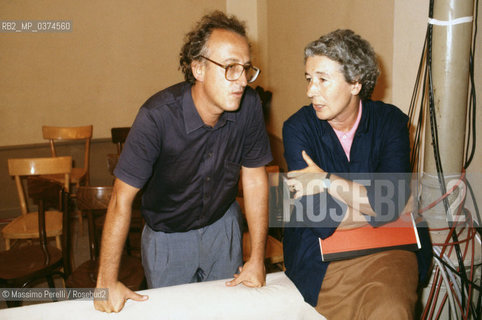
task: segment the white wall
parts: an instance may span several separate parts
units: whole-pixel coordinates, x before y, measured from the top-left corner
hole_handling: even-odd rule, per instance
[[[86,1],[63,0],[38,1],[34,0],[0,1],[0,20],[72,20],[73,31],[69,33],[0,33],[0,126],[2,133],[0,137],[0,147],[44,142],[41,133],[41,125],[76,126],[94,124],[94,138],[110,138],[110,127],[130,126],[141,104],[154,93],[184,78],[178,69],[180,48],[185,34],[202,15],[214,9],[226,11],[226,0],[145,0],[141,1],[119,0]]]

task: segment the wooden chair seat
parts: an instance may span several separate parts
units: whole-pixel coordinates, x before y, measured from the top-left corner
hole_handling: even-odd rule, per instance
[[[2,229],[2,236],[6,241],[7,250],[10,250],[10,240],[15,239],[31,239],[39,237],[38,226],[38,212],[31,212],[29,213],[18,217],[13,220]],[[60,250],[61,246],[61,241],[60,237],[62,233],[62,211],[51,210],[45,212],[46,228],[47,237],[55,237],[57,246]]]
[[[23,282],[23,278],[41,277],[43,273],[50,273],[50,269],[54,269],[59,267],[62,261],[62,251],[55,247],[51,246],[47,246],[50,260],[48,264],[45,264],[45,255],[40,245],[30,245],[32,246],[21,247],[17,249],[0,252],[0,261],[4,262],[7,261],[10,263],[0,263],[0,278],[6,281],[15,279],[20,282]]]
[[[141,261],[137,258],[127,255],[123,255],[121,259],[121,264],[122,268],[119,269],[119,280],[131,290],[136,291],[144,288],[144,273]],[[75,288],[95,288],[97,279],[98,269],[98,261],[88,260],[75,269],[66,282],[66,287]]]

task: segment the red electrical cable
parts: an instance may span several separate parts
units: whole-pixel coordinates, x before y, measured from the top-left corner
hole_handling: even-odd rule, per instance
[[[422,319],[426,319],[427,314],[429,314],[429,319],[433,319],[434,313],[436,312],[435,320],[439,318],[446,302],[448,298],[448,290],[451,290],[452,295],[457,306],[463,315],[463,319],[468,319],[471,313],[470,308],[473,288],[472,283],[474,275],[475,236],[476,233],[473,228],[473,222],[471,212],[462,206],[465,201],[461,201],[460,205],[457,209],[457,213],[454,217],[460,217],[463,209],[465,213],[465,217],[464,221],[456,221],[451,227],[441,228],[431,228],[430,231],[449,231],[444,243],[433,243],[433,245],[440,246],[441,250],[440,256],[443,257],[447,250],[449,257],[452,252],[455,245],[464,245],[463,254],[464,262],[469,252],[469,246],[471,246],[469,282],[468,287],[466,308],[463,311],[461,303],[455,291],[455,287],[456,283],[449,281],[447,291],[442,298],[438,308],[436,307],[443,281],[440,268],[437,266],[434,274],[432,287],[426,302],[427,302],[422,315]],[[463,170],[461,176],[453,187],[442,196],[418,212],[420,214],[432,208],[456,190],[465,178],[465,170]],[[459,241],[455,242],[450,241],[453,231],[459,236]],[[467,235],[465,239],[460,239],[460,237],[466,229]],[[464,188],[463,200],[465,200],[466,192]],[[456,228],[462,226],[458,232]],[[460,271],[460,266],[455,270]],[[463,285],[460,290],[465,290]]]
[[[456,184],[449,190],[443,195],[439,198],[424,208],[419,210],[418,213],[421,214],[426,211],[432,208],[436,205],[441,201],[450,195],[459,185],[465,178],[465,169],[462,169],[461,175]]]

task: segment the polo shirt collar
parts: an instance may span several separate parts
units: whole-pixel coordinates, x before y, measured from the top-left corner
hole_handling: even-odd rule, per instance
[[[186,133],[189,134],[194,131],[204,126],[204,123],[199,114],[196,108],[193,100],[191,90],[193,85],[186,85],[184,91],[182,101],[182,109],[184,120]],[[225,125],[227,121],[235,121],[236,116],[234,112],[223,112],[223,113],[216,124],[214,128],[215,129],[219,128]]]
[[[204,125],[204,124],[195,107],[191,92],[192,86],[190,84],[185,86],[183,94],[182,103],[182,109],[185,127],[186,133],[190,133],[198,129]]]
[[[226,120],[231,121],[235,121],[235,115],[237,111],[233,111],[235,112],[224,112],[225,118]]]
[[[213,129],[217,129],[223,127],[226,123],[228,121],[235,121],[235,116],[234,112],[229,112],[225,111],[221,116],[217,122]]]

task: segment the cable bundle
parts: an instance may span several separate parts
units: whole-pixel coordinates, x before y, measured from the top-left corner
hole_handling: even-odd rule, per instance
[[[429,205],[419,211],[421,215],[442,201],[447,218],[448,224],[446,228],[436,229],[429,229],[434,232],[439,231],[447,232],[447,237],[443,243],[434,243],[434,252],[435,260],[434,275],[429,297],[422,315],[422,319],[438,319],[448,299],[451,317],[455,319],[480,319],[482,311],[481,305],[480,279],[474,279],[475,273],[475,268],[481,266],[474,264],[475,247],[480,244],[481,226],[476,223],[482,221],[472,188],[465,174],[465,169],[469,167],[475,153],[476,143],[476,96],[474,78],[474,64],[475,44],[477,32],[478,8],[478,0],[475,0],[475,15],[472,47],[470,51],[470,98],[469,102],[467,138],[465,150],[465,158],[462,175],[455,185],[447,191],[439,149],[436,112],[433,94],[432,63],[432,24],[428,25],[416,80],[409,109],[409,126],[414,123],[414,139],[410,163],[412,171],[420,169],[420,151],[424,112],[428,109],[428,114],[430,121],[430,130],[438,179],[442,196]],[[454,216],[450,210],[448,196],[456,192],[462,192],[463,197],[457,206],[457,212]],[[464,207],[468,190],[475,207],[476,220],[472,219],[472,213]],[[430,0],[429,18],[433,18],[433,8],[434,0]],[[478,298],[475,306],[473,301],[474,289],[478,291]],[[443,282],[447,292],[440,297],[440,290]],[[454,253],[456,257],[458,266],[454,265],[450,257]],[[420,105],[417,113],[416,103],[419,99],[418,93],[421,92]],[[464,262],[468,255],[469,259],[468,274]],[[463,239],[458,238],[464,234]]]
[[[476,268],[481,266],[480,262],[476,266],[475,261],[475,247],[480,247],[481,241],[480,236],[476,231],[480,226],[476,225],[469,210],[464,207],[468,187],[465,178],[465,171],[462,176],[452,188],[445,194],[418,212],[422,215],[428,210],[432,208],[458,188],[462,194],[462,199],[451,219],[453,222],[450,227],[433,229],[432,227],[429,231],[436,232],[448,232],[444,242],[438,243],[433,243],[435,262],[432,284],[421,319],[439,319],[448,299],[450,310],[451,318],[456,319],[467,319],[480,317],[480,279],[475,279]],[[468,257],[469,261],[468,267],[464,262],[458,266],[454,265],[450,257],[456,248],[462,251],[461,259],[465,262]],[[479,291],[479,299],[476,307],[473,301],[474,290]],[[446,292],[442,295],[440,294],[442,287],[445,287]],[[455,233],[457,241],[451,241],[454,237]],[[466,275],[467,267],[470,273]]]

